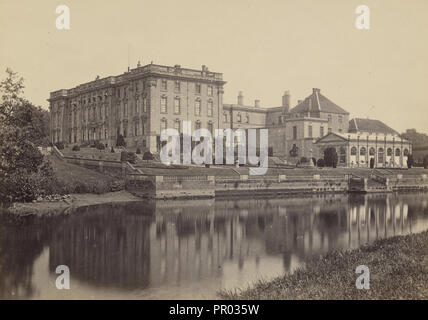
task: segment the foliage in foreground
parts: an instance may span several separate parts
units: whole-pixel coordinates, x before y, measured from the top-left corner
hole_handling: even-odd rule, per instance
[[[55,178],[50,167],[49,163],[43,162],[43,157],[37,147],[48,144],[47,139],[49,130],[46,112],[35,106],[21,96],[24,87],[23,83],[23,79],[18,77],[12,70],[7,69],[7,78],[0,83],[0,91],[1,95],[0,108],[0,202],[23,201],[27,201],[35,199],[38,195],[43,195],[50,192],[49,189],[56,184]]]

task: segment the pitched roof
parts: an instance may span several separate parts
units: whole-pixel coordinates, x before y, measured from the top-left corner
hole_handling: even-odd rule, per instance
[[[340,107],[323,95],[321,94],[319,89],[314,88],[312,94],[306,98],[296,106],[290,110],[290,113],[300,113],[314,111],[318,111],[330,113],[347,114],[350,113]]]
[[[399,135],[399,133],[385,124],[379,120],[366,119],[358,118],[354,118],[349,121],[349,132],[360,132],[379,133],[397,135]]]

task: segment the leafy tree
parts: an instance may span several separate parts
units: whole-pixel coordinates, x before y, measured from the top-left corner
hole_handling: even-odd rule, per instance
[[[317,160],[316,165],[319,167],[323,167],[325,166],[325,162],[323,158],[321,158]]]
[[[47,133],[49,130],[42,116],[43,112],[21,96],[24,87],[22,78],[8,68],[6,71],[7,75],[6,79],[0,82],[0,94],[1,98],[0,105],[0,201],[30,200],[37,195],[39,186],[37,181],[41,180],[35,176],[40,174],[39,169],[43,161],[43,156],[37,148],[39,142],[43,141],[47,141]]]
[[[338,155],[335,148],[331,147],[330,147],[324,150],[324,158],[325,166],[330,167],[336,168],[338,160]]]
[[[154,160],[154,157],[152,153],[148,151],[147,151],[145,152],[144,153],[142,159],[147,161],[150,160]]]
[[[413,155],[411,154],[409,154],[407,160],[407,164],[408,168],[412,168],[412,167],[414,163]]]

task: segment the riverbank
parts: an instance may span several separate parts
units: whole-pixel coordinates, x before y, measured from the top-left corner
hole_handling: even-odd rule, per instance
[[[122,190],[122,191],[103,193],[105,194],[92,194],[88,193],[80,194],[72,194],[68,197],[60,201],[47,201],[23,203],[14,203],[9,207],[4,209],[6,212],[21,216],[35,215],[36,216],[44,216],[66,214],[74,209],[85,206],[117,202],[141,201],[141,199],[126,191]]]
[[[279,277],[271,281],[260,281],[248,289],[220,292],[219,297],[226,299],[251,299],[260,300],[277,299],[281,300],[298,299],[428,299],[428,230],[421,233],[383,239],[357,249],[343,252],[333,252],[317,260],[313,260],[307,264],[306,268],[297,270],[293,274]],[[356,288],[355,281],[359,275],[354,272],[358,265],[365,265],[369,267],[370,273],[370,290],[360,290]]]

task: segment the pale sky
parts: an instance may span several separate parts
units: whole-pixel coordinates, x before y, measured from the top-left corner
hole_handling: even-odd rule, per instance
[[[98,74],[102,77],[121,74],[127,70],[129,44],[131,67],[136,67],[137,62],[171,65],[179,64],[183,67],[199,69],[206,64],[211,71],[223,73],[225,84],[224,103],[235,103],[238,91],[243,90],[246,104],[253,104],[255,99],[260,99],[263,107],[279,106],[284,90],[290,90],[292,104],[309,95],[314,87],[320,88],[322,93],[356,117],[379,119],[401,132],[410,127],[428,134],[428,0],[258,0],[179,0],[124,0],[118,1],[86,0],[0,0],[0,76],[4,79],[6,67],[10,67],[26,79],[25,95],[32,102],[47,108],[49,92],[94,80]],[[370,9],[370,30],[359,30],[355,28],[356,6],[366,4]],[[69,5],[71,30],[56,30],[56,5]]]

